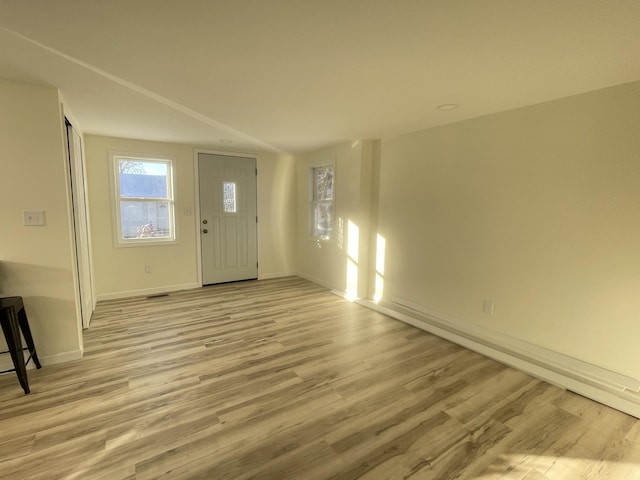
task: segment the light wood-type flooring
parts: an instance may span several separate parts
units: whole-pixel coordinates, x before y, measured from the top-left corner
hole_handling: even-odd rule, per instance
[[[437,479],[510,480],[640,479],[640,422],[629,416],[543,382],[480,355],[345,300],[306,280],[295,277],[208,287],[151,299],[139,298],[100,303],[85,337],[84,359],[29,372],[32,394],[23,395],[14,374],[0,376],[0,479],[275,479]]]

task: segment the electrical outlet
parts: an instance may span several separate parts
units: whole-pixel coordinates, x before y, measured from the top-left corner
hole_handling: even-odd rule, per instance
[[[484,313],[489,315],[493,315],[494,311],[494,302],[489,300],[485,300],[483,304],[483,311]]]
[[[145,264],[144,267],[145,273],[152,273],[152,268],[150,264]]]

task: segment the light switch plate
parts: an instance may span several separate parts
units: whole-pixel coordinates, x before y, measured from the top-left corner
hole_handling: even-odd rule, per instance
[[[45,210],[23,210],[23,222],[24,226],[43,226],[46,224],[45,219]]]

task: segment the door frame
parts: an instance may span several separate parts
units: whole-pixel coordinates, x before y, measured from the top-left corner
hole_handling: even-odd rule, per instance
[[[195,198],[195,225],[196,247],[197,279],[198,283],[202,288],[203,284],[202,257],[202,249],[200,232],[201,224],[199,177],[199,154],[207,154],[254,159],[256,163],[256,169],[258,169],[259,160],[259,156],[255,154],[196,148],[194,151],[194,176]],[[261,264],[261,247],[259,221],[256,230],[256,252],[258,264],[258,279],[260,278]],[[259,218],[261,213],[258,210],[260,203],[260,189],[258,179],[256,174],[256,212]]]
[[[87,190],[86,159],[84,149],[84,141],[82,132],[76,128],[76,122],[66,111],[63,116],[64,123],[65,145],[68,167],[70,200],[72,208],[71,220],[72,226],[75,270],[73,274],[76,278],[81,330],[89,328],[92,315],[95,310],[96,304],[93,258],[91,243],[91,236],[90,219]],[[85,246],[87,254],[86,265],[81,256],[82,240],[78,222],[84,223],[87,244]],[[72,146],[74,133],[79,138],[79,151],[72,154]],[[84,212],[84,218],[79,217],[79,207]],[[84,273],[86,277],[86,283],[82,281]],[[81,185],[77,185],[79,178]],[[85,305],[88,300],[90,305]],[[85,308],[89,309],[88,313]]]

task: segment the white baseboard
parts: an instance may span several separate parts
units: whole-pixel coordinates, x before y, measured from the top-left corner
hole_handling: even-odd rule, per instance
[[[97,301],[113,300],[127,298],[152,295],[184,290],[194,289],[203,286],[197,283],[187,283],[189,284],[174,285],[170,285],[145,289],[123,291],[97,295]]]
[[[314,277],[310,275],[303,273],[299,272],[295,274],[295,275],[320,285],[330,290],[338,292],[340,290],[335,290],[335,287],[324,281],[320,279]]]
[[[81,359],[83,356],[83,350],[73,350],[75,351],[64,352],[48,355],[37,355],[43,367],[44,366],[48,366],[75,360]]]
[[[557,386],[574,392],[640,419],[640,381],[635,379],[603,368],[500,333],[426,312],[424,308],[402,299],[395,299],[391,303],[377,304],[370,300],[357,300],[357,303],[428,332],[532,375]]]
[[[293,276],[297,275],[296,274],[292,272],[282,272],[278,273],[275,273],[259,274],[258,277],[259,280],[263,280],[279,278],[283,278]]]
[[[15,375],[15,373],[13,372],[7,372],[5,371],[13,368],[13,364],[11,358],[9,354],[4,354],[0,359],[0,371],[5,373],[3,374],[9,374]],[[27,366],[27,370],[28,369],[36,368],[35,367],[31,361]],[[27,356],[25,356],[26,360]]]
[[[40,362],[43,367],[75,360],[81,359],[83,355],[82,350],[76,350],[74,351],[64,352],[48,355],[37,355]],[[8,370],[13,368],[13,364],[10,355],[7,354],[0,359],[0,371]],[[31,360],[27,366],[27,370],[36,369],[35,364]],[[28,357],[28,353],[24,351],[25,361]],[[14,375],[15,375],[15,372],[6,372]]]

